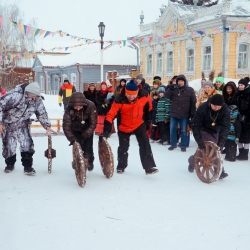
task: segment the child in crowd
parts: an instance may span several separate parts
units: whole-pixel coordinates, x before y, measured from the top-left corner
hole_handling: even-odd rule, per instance
[[[236,161],[237,144],[238,144],[241,131],[241,122],[237,119],[238,115],[238,109],[236,105],[231,105],[229,106],[230,112],[230,120],[231,122],[230,131],[225,144],[225,151],[226,155],[225,156],[225,160],[230,161]]]
[[[156,79],[155,81],[154,79],[153,86],[153,87],[150,92],[153,93],[151,92],[158,91],[160,85],[160,81]]]
[[[156,121],[156,116],[158,100],[159,100],[158,95],[158,91],[153,91],[152,93],[151,91],[152,105],[152,126],[150,139],[150,143],[153,143],[158,141],[160,141],[156,139],[156,134],[158,126],[158,125]]]
[[[170,100],[164,97],[165,92],[165,88],[164,87],[160,87],[158,91],[159,97],[156,114],[156,121],[158,124],[160,135],[161,140],[158,142],[161,143],[163,145],[168,145],[170,144],[169,139],[170,141],[170,117],[169,119],[170,107],[171,103]]]

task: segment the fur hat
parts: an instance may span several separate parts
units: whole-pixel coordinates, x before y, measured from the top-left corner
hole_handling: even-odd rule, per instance
[[[210,99],[210,103],[217,106],[222,106],[224,104],[224,100],[223,96],[219,94],[217,94],[213,95]]]
[[[160,87],[158,90],[158,94],[163,93],[165,93],[165,88],[164,87]]]
[[[211,87],[212,89],[214,87],[213,83],[210,81],[205,81],[203,85],[204,85],[205,88],[206,85]]]
[[[242,84],[246,86],[244,87],[247,87],[250,79],[248,78],[250,77],[245,77],[244,79],[240,79],[238,83],[238,84]]]
[[[220,76],[221,77],[217,77],[215,81],[216,82],[222,82],[220,83],[224,84],[224,77]]]
[[[92,82],[90,84],[89,82],[89,87],[93,86],[96,87],[96,84]]]
[[[139,79],[143,80],[143,75],[142,74],[138,74],[136,77],[136,79]]]
[[[25,87],[25,91],[33,95],[37,96],[41,96],[40,87],[39,83],[35,82],[33,82],[29,84]]]
[[[126,83],[125,90],[126,93],[132,95],[134,95],[138,93],[139,89],[138,85],[132,80],[130,80],[130,81]]]
[[[69,80],[68,79],[64,79],[64,83],[68,82],[69,84]]]

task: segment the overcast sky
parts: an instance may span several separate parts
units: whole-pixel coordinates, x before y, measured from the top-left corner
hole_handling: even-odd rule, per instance
[[[37,27],[42,29],[51,31],[62,30],[72,35],[93,39],[99,39],[99,35],[98,26],[101,21],[106,25],[104,40],[125,40],[127,37],[139,34],[140,14],[142,10],[145,16],[144,23],[148,23],[156,21],[160,14],[159,8],[164,4],[167,4],[167,0],[84,0],[47,0],[43,1],[31,0],[2,0],[2,2],[16,3],[23,12],[26,25],[31,18],[35,18],[37,22]],[[60,46],[64,47],[73,44],[79,44],[80,42],[76,40],[72,41],[68,38],[56,38],[49,37],[42,39],[38,39],[37,48],[43,47],[45,49],[50,49],[54,47]]]

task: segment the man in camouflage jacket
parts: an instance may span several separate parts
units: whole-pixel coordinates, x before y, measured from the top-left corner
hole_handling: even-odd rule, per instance
[[[51,124],[49,120],[41,97],[39,84],[36,82],[32,83],[28,84],[17,85],[15,89],[11,90],[7,94],[0,98],[0,133],[2,133],[2,154],[7,165],[5,169],[5,173],[10,173],[14,169],[14,165],[16,161],[16,151],[17,141],[20,143],[21,159],[25,174],[34,174],[37,172],[32,168],[33,162],[32,156],[35,153],[33,139],[32,141],[30,130],[31,121],[30,117],[35,114],[37,118],[47,132],[52,132],[51,127],[50,129]]]

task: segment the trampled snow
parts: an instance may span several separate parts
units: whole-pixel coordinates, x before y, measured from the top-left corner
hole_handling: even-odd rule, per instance
[[[208,185],[201,182],[195,173],[189,173],[187,169],[187,158],[196,151],[197,146],[192,138],[189,149],[184,153],[178,148],[173,151],[168,151],[168,147],[156,144],[151,144],[154,156],[159,172],[151,176],[146,176],[141,166],[137,144],[135,136],[131,136],[128,167],[123,175],[116,174],[110,179],[106,179],[102,173],[98,158],[98,138],[94,136],[95,166],[93,172],[87,174],[87,183],[83,189],[78,186],[71,164],[72,158],[72,149],[64,136],[53,136],[52,146],[56,150],[57,156],[53,161],[51,175],[47,171],[47,159],[43,156],[47,146],[47,137],[33,137],[35,145],[34,167],[37,172],[36,176],[27,176],[23,174],[23,168],[20,161],[20,154],[17,147],[17,160],[15,170],[9,174],[4,173],[4,159],[0,158],[0,250],[81,250],[86,249],[101,250],[167,250],[250,250],[250,204],[249,200],[250,190],[249,186],[250,170],[249,162],[224,162],[225,169],[230,177]],[[63,110],[57,105],[57,96],[49,96],[45,95],[45,104],[50,117],[63,117]],[[118,139],[116,133],[108,140],[113,150],[116,166]]]

